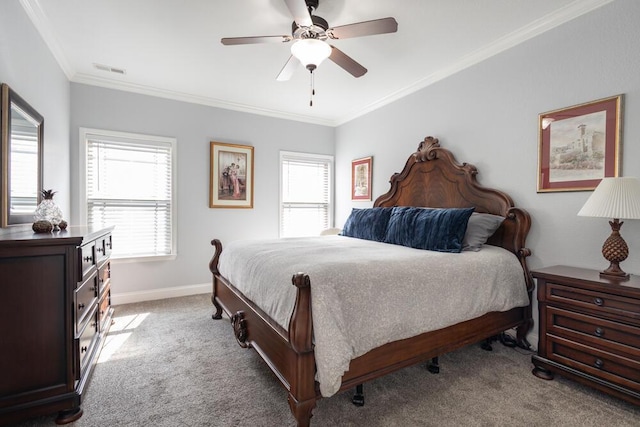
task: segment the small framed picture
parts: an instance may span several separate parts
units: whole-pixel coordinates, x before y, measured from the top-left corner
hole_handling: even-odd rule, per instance
[[[352,187],[351,196],[352,200],[363,201],[370,201],[372,198],[371,186],[372,172],[372,157],[368,157],[364,158],[358,159],[352,161]]]
[[[229,144],[211,141],[210,146],[210,195],[209,208],[253,208],[253,159],[254,147],[242,145]]]
[[[617,177],[619,173],[620,153],[622,94],[611,97],[540,114],[539,121],[538,192],[576,191],[593,190],[604,177]]]

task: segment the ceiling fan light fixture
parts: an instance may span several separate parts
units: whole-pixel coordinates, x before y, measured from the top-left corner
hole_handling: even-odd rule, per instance
[[[291,48],[291,54],[295,57],[308,69],[312,71],[331,55],[331,47],[323,41],[311,38],[309,39],[302,39],[295,42]]]

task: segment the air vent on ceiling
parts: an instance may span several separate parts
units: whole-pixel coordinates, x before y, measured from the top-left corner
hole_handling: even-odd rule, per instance
[[[126,75],[126,70],[119,68],[117,68],[106,65],[95,63],[93,65],[96,69],[104,71],[111,72],[124,75],[125,73]]]

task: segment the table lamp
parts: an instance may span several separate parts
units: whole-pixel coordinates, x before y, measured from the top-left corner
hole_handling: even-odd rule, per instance
[[[628,257],[629,251],[628,246],[620,234],[620,229],[623,223],[619,219],[640,219],[640,181],[633,177],[612,177],[610,178],[603,178],[577,215],[581,216],[612,218],[614,221],[609,221],[612,231],[611,235],[605,241],[602,248],[602,255],[611,263],[608,268],[600,272],[600,277],[617,280],[629,280],[629,274],[624,272],[618,265]]]

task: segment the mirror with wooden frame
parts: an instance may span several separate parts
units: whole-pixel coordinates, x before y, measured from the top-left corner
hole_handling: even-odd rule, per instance
[[[32,223],[35,210],[41,200],[42,174],[43,117],[32,107],[6,84],[1,84],[0,122],[1,138],[0,161],[0,187],[1,193],[0,226],[5,227],[19,224]]]

